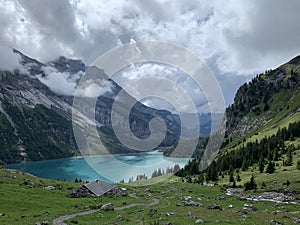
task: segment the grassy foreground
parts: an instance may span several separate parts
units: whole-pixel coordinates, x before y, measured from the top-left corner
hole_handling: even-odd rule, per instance
[[[0,224],[11,225],[29,225],[48,220],[51,225],[53,219],[63,215],[94,209],[104,204],[111,202],[117,207],[134,203],[151,203],[155,197],[160,200],[159,204],[154,206],[138,206],[127,209],[116,211],[99,211],[89,215],[76,217],[65,222],[69,224],[84,224],[88,225],[109,224],[130,224],[134,225],[139,224],[165,224],[169,223],[181,225],[195,224],[196,220],[200,219],[210,224],[270,224],[270,220],[277,220],[284,224],[292,224],[292,218],[296,217],[300,217],[297,213],[300,209],[300,205],[278,204],[271,202],[258,202],[242,201],[233,196],[228,196],[222,192],[221,186],[209,187],[190,183],[182,182],[181,179],[173,176],[150,186],[126,186],[128,193],[136,197],[123,197],[117,196],[98,198],[89,198],[73,199],[66,196],[72,188],[80,186],[81,184],[68,182],[47,180],[33,177],[22,173],[18,171],[9,171],[2,169],[0,171]],[[203,207],[188,206],[184,206],[183,196],[191,196],[191,200],[203,204]],[[243,210],[244,204],[252,204],[259,210],[245,214]],[[212,204],[216,204],[221,206],[223,210],[215,209],[208,209],[205,207]],[[56,190],[46,190],[43,188],[49,185],[54,186]],[[151,216],[149,213],[150,208],[156,209],[158,212]],[[297,212],[293,215],[289,212]],[[232,204],[232,208],[228,207]],[[173,215],[168,216],[168,213]]]

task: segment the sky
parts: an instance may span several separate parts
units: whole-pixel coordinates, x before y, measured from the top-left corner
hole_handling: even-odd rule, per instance
[[[173,42],[189,49],[199,56],[209,67],[215,75],[221,86],[227,105],[232,103],[235,92],[240,85],[249,80],[258,73],[281,65],[300,53],[299,39],[300,35],[300,0],[285,0],[229,0],[225,2],[221,0],[117,0],[110,1],[98,0],[0,0],[0,69],[10,69],[16,66],[18,59],[8,48],[16,48],[25,54],[42,62],[47,62],[56,58],[61,55],[72,58],[81,59],[88,65],[105,52],[113,48],[135,41],[145,41],[152,40]],[[123,75],[131,79],[143,73],[147,73],[151,70],[165,73],[165,68],[148,68],[142,67],[133,67],[133,72],[125,71]],[[180,83],[180,79],[175,75],[174,80]],[[149,103],[148,99],[145,103]]]

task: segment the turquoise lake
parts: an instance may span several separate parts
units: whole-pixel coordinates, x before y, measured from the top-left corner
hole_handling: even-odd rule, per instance
[[[91,181],[98,179],[113,183],[121,181],[123,178],[126,182],[131,177],[135,179],[137,175],[145,174],[147,177],[151,177],[153,171],[160,168],[164,170],[169,167],[173,167],[177,163],[182,169],[189,159],[167,158],[163,156],[162,152],[154,151],[153,152],[125,155],[97,156],[85,158],[79,157],[50,160],[6,165],[6,168],[11,169],[17,169],[29,173],[38,177],[59,180],[73,181],[77,178],[83,181]]]

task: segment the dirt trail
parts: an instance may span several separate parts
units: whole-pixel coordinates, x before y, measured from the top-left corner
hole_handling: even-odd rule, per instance
[[[53,225],[68,225],[63,221],[68,220],[74,218],[78,216],[88,215],[94,213],[98,211],[100,211],[100,209],[95,209],[97,210],[91,210],[83,212],[76,213],[62,216],[53,220]],[[147,204],[146,202],[145,204],[139,203],[134,203],[129,205],[118,207],[117,206],[114,210],[116,211],[126,209],[137,206],[153,206],[159,204],[159,199],[154,198],[153,201],[153,202]]]

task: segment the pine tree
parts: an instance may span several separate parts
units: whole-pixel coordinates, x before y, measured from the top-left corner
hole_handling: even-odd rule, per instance
[[[157,174],[157,176],[162,176],[163,174],[161,168],[159,168]]]
[[[292,166],[293,164],[293,155],[292,148],[290,147],[288,147],[287,152],[287,159],[284,163],[285,166]]]
[[[247,160],[244,159],[242,165],[242,171],[246,171],[248,169],[248,165]]]
[[[209,167],[207,171],[206,178],[206,180],[215,181],[219,180],[218,179],[218,172],[216,167],[216,163],[214,160]]]
[[[235,182],[234,176],[232,171],[229,176],[229,182]]]
[[[259,162],[259,169],[260,173],[263,173],[265,165],[264,166],[264,161],[262,158]]]
[[[255,190],[257,189],[257,185],[255,181],[253,174],[250,179],[250,181],[246,182],[244,185],[245,191],[250,190]]]
[[[267,173],[271,174],[275,172],[275,163],[271,161],[269,161],[269,162],[266,169],[266,173]]]

